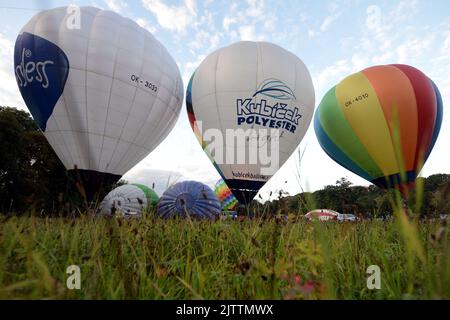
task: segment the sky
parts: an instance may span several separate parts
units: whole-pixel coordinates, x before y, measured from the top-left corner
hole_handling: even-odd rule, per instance
[[[256,0],[239,1],[183,0],[166,1],[158,0],[83,0],[73,1],[29,0],[19,2],[15,0],[0,0],[0,16],[2,23],[0,30],[0,104],[27,110],[17,87],[13,71],[13,54],[14,42],[21,28],[35,14],[41,10],[69,4],[88,5],[110,10],[132,19],[152,33],[171,53],[178,64],[185,88],[192,73],[206,56],[218,49],[241,40],[270,41],[296,54],[307,66],[313,79],[317,107],[325,93],[347,75],[374,65],[396,63],[409,64],[419,69],[434,81],[441,92],[444,104],[444,116],[440,136],[421,174],[427,176],[437,173],[450,173],[447,142],[450,138],[450,115],[446,107],[450,101],[450,2],[446,0],[372,1],[353,0],[331,1],[314,1],[288,0],[278,1]],[[192,132],[183,103],[182,112],[175,127],[163,142],[148,156],[123,176],[126,180],[133,183],[155,184],[156,191],[160,194],[170,185],[180,180],[197,180],[213,186],[220,177],[201,148]],[[334,162],[321,149],[311,125],[297,150],[259,192],[264,199],[272,199],[281,190],[291,195],[304,191],[313,191],[334,183],[343,176],[358,186],[370,184]]]

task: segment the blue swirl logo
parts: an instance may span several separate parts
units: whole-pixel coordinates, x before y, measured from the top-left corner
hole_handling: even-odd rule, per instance
[[[265,96],[277,99],[284,100],[297,100],[293,92],[286,84],[279,80],[275,79],[267,79],[261,84],[259,89],[253,94],[252,98],[259,94],[265,95]]]

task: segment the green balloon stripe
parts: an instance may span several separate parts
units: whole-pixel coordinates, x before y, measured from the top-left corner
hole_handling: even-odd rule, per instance
[[[350,159],[373,178],[384,177],[383,173],[376,164],[366,150],[338,106],[338,102],[336,98],[335,90],[335,86],[326,93],[319,106],[319,120],[323,129],[333,143]]]
[[[154,206],[158,203],[159,199],[158,195],[150,188],[147,187],[147,186],[140,184],[131,184],[137,187],[143,191],[146,197],[148,206]]]

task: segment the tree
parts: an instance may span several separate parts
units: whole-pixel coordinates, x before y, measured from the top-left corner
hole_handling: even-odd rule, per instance
[[[392,206],[393,195],[387,190],[371,185],[367,187],[359,186],[352,186],[351,182],[344,178],[337,180],[335,185],[328,185],[323,188],[312,193],[301,193],[294,196],[287,197],[289,212],[296,212],[302,215],[315,208],[326,208],[335,210],[339,212],[346,213],[360,214],[363,216],[384,216],[392,214],[393,209]],[[419,215],[430,215],[442,212],[450,212],[450,179],[450,175],[444,174],[436,174],[425,178],[418,178],[415,189],[413,189],[409,196],[409,205],[411,209],[417,209]],[[420,190],[423,185],[423,196],[420,200],[420,206],[416,206],[416,189]],[[271,203],[276,206],[279,200],[276,200]]]
[[[43,134],[38,128],[34,121],[28,113],[14,108],[0,106],[0,165],[0,212],[19,212],[31,211],[60,214],[65,214],[78,208],[83,209],[84,202],[76,187],[74,178],[70,176]],[[114,187],[128,182],[121,180],[114,185],[103,184],[97,194],[99,200]]]
[[[2,155],[0,159],[0,192],[2,196],[0,202],[0,208],[1,212],[12,211],[21,212],[31,208],[38,210],[56,208],[61,196],[66,190],[66,170],[28,113],[14,108],[0,107],[0,151]]]
[[[435,174],[425,178],[424,185],[424,191],[426,192],[430,191],[433,192],[445,184],[450,182],[450,175],[444,174]]]

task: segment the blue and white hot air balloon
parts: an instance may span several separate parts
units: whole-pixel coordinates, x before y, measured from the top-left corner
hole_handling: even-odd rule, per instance
[[[193,218],[202,219],[214,219],[218,218],[221,212],[221,203],[211,188],[202,183],[194,181],[183,181],[172,186],[164,192],[159,201],[157,208],[157,215],[163,218],[181,217],[182,218],[189,216]]]
[[[92,196],[101,181],[114,182],[156,148],[172,129],[179,115],[183,98],[183,84],[177,64],[161,43],[149,32],[136,23],[113,12],[90,7],[82,7],[76,10],[70,7],[60,7],[38,13],[24,26],[16,40],[14,58],[15,74],[21,94],[33,117],[60,159],[67,169],[76,173],[84,184],[87,196]]]

